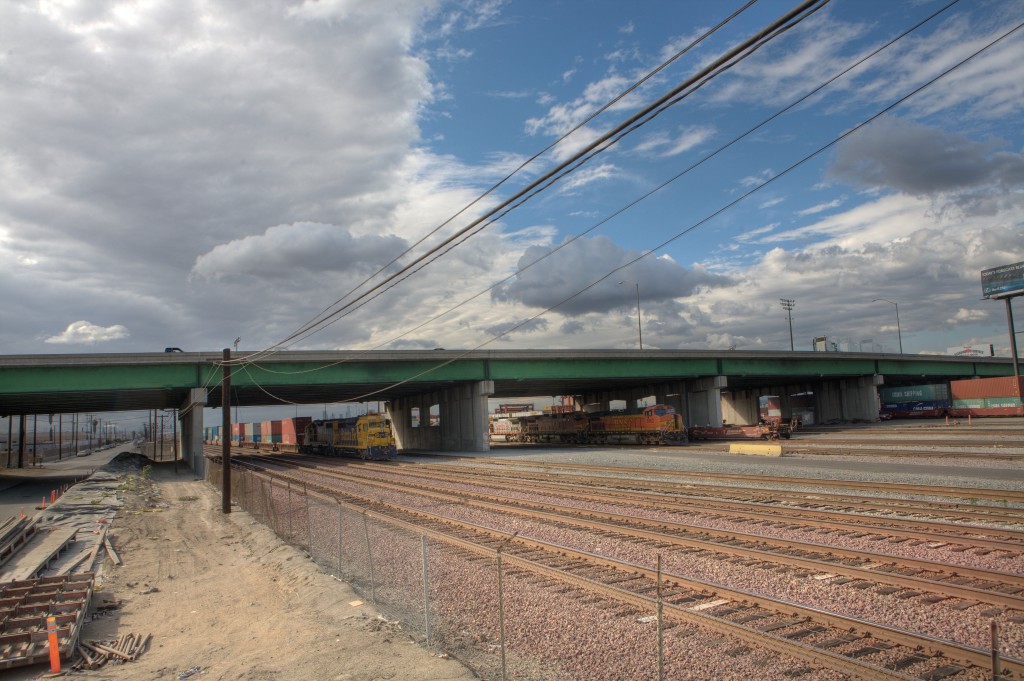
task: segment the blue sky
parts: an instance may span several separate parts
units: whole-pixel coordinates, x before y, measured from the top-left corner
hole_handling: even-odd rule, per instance
[[[220,350],[241,336],[241,349],[259,350],[285,338],[531,157],[737,8],[741,2],[379,2],[340,0],[255,4],[246,2],[17,0],[0,5],[0,284],[0,353]],[[788,329],[779,298],[792,298],[795,346],[809,350],[812,336],[896,352],[895,308],[877,298],[898,302],[904,351],[915,353],[990,342],[1005,356],[1009,347],[1003,304],[980,299],[979,270],[1024,260],[1024,31],[1020,31],[846,140],[632,266],[616,269],[728,205],[1023,21],[1021,2],[963,0],[807,101],[619,216],[602,221],[794,101],[947,3],[836,0],[407,281],[298,344],[295,348],[511,348],[636,347],[636,284],[640,291],[645,348],[788,349]],[[615,126],[796,4],[761,0],[439,232],[448,235],[566,158],[584,142]],[[482,295],[425,327],[419,325],[478,292]],[[558,245],[588,230],[578,241],[524,269]]]

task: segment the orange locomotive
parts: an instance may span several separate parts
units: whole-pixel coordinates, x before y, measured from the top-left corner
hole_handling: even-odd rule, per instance
[[[684,443],[688,437],[682,418],[673,407],[665,405],[656,405],[630,411],[586,414],[582,412],[557,413],[523,418],[520,422],[519,441],[532,442],[594,444],[644,444],[651,445]]]

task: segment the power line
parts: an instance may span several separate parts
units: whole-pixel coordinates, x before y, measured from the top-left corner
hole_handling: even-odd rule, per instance
[[[758,1],[748,0],[748,2],[669,58],[586,117],[568,131],[529,158],[499,181],[392,259],[349,290],[346,294],[323,309],[296,332],[300,334],[303,328],[316,322],[322,315],[393,265],[468,210],[502,186],[514,176],[603,113],[673,63],[693,49]]]
[[[447,360],[407,378],[380,389],[361,395],[346,398],[341,401],[358,401],[392,389],[440,369],[482,348],[571,301],[614,275],[700,227],[744,200],[779,180],[870,124],[1004,40],[1024,27],[1022,22],[935,76],[866,119],[755,187],[659,244],[622,265],[617,267],[566,298],[479,344]]]
[[[825,88],[897,42],[939,16],[961,0],[952,0],[944,6],[892,38],[887,42],[861,57],[839,72],[762,121],[655,187],[581,232],[570,237],[537,259],[518,268],[515,272],[422,323],[389,340],[377,345],[373,349],[382,347],[426,326],[514,278],[612,220],[689,173],[815,95]],[[334,318],[328,325],[332,325],[403,281],[419,270],[418,268],[347,312]],[[320,370],[349,360],[342,360],[323,367],[288,373],[303,373]]]
[[[465,241],[456,242],[498,214],[535,192],[540,187],[546,187],[566,170],[597,150],[608,147],[611,140],[621,139],[621,132],[635,130],[642,122],[695,84],[733,60],[739,61],[759,46],[766,37],[771,36],[790,23],[794,25],[810,14],[809,10],[830,0],[805,0],[799,5],[752,36],[731,49],[707,66],[592,142],[569,158],[469,224],[357,296],[327,316],[307,325],[291,335],[258,354],[268,353],[301,336],[305,337],[319,330],[325,323],[409,271],[451,244],[459,245]]]

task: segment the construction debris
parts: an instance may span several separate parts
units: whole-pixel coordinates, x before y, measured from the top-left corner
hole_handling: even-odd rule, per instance
[[[80,659],[72,665],[72,669],[79,670],[84,669],[93,670],[101,668],[109,662],[113,664],[123,664],[127,662],[136,660],[141,654],[147,650],[151,639],[151,634],[142,635],[126,634],[113,641],[102,641],[82,642],[76,647]]]
[[[0,668],[4,669],[41,663],[50,660],[49,647],[46,635],[46,616],[55,616],[58,628],[57,632],[61,658],[70,659],[77,645],[84,617],[93,592],[94,573],[85,574],[42,578],[8,582],[0,585],[0,620],[3,624],[0,634]]]

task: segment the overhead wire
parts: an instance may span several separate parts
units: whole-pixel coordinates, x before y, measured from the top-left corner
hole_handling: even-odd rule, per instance
[[[908,34],[924,25],[960,1],[952,0],[927,17],[853,63],[796,100],[691,165],[682,171],[585,230],[571,237],[545,254],[483,290],[425,322],[396,337],[377,345],[375,349],[401,338],[411,332],[417,330],[480,296],[494,289],[556,253],[674,182],[816,94],[829,85]],[[351,309],[333,319],[328,326],[346,317],[422,269],[428,262]],[[710,75],[703,81],[697,84],[694,90],[702,86],[718,73],[732,67],[731,63],[723,66],[720,71]],[[501,219],[505,212],[493,219]],[[665,107],[657,113],[663,113]],[[315,371],[315,368],[303,372]],[[524,196],[523,202],[529,198]],[[684,95],[675,101],[680,101]],[[566,171],[571,172],[575,167]]]
[[[431,256],[454,242],[493,216],[532,192],[594,150],[604,145],[622,131],[632,127],[704,77],[756,45],[765,37],[791,22],[799,23],[811,8],[827,3],[831,0],[806,0],[752,36],[731,49],[695,74],[602,135],[574,154],[568,159],[518,191],[510,197],[407,264],[327,316],[256,354],[261,356],[272,351],[299,336],[315,331],[329,320],[393,281]]]
[[[479,344],[418,373],[379,389],[359,395],[350,396],[342,401],[359,401],[393,389],[429,374],[455,362],[488,345],[569,302],[611,277],[616,273],[644,259],[673,242],[697,229],[734,206],[779,180],[875,121],[1023,28],[1022,22],[912,90],[877,112],[789,166],[671,237],[612,270],[562,300]]]
[[[386,270],[464,213],[498,189],[528,166],[571,136],[680,58],[692,50],[757,2],[759,0],[748,0],[746,3],[655,68],[587,116],[569,130],[530,157],[496,183],[392,259],[354,286],[344,295],[323,309],[299,329],[314,323],[325,313],[340,303],[374,278]]]

